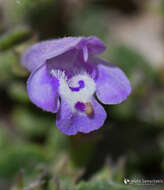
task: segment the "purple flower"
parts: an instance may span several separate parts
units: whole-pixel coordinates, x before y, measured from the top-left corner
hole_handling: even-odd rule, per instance
[[[105,45],[97,38],[92,36],[90,37],[68,37],[56,40],[50,40],[33,45],[30,49],[26,51],[22,58],[22,63],[31,73],[27,83],[27,88],[28,94],[32,102],[39,107],[48,112],[57,113],[56,123],[58,128],[66,135],[74,135],[79,132],[88,133],[99,128],[103,125],[106,118],[106,113],[103,107],[97,101],[94,94],[104,104],[118,104],[125,100],[131,91],[130,83],[124,73],[119,68],[104,60],[96,56],[105,51]]]

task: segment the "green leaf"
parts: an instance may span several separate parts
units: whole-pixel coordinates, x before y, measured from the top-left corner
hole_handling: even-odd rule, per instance
[[[88,182],[82,182],[77,186],[76,190],[137,190],[136,188],[124,185],[115,184],[111,184],[106,181],[102,180],[97,180],[99,181],[91,181],[87,183]]]
[[[125,45],[118,45],[117,47],[113,47],[111,50],[111,52],[108,57],[112,62],[113,63],[118,64],[118,66],[124,70],[124,72],[130,76],[134,75],[134,73],[136,73],[144,76],[145,80],[147,79],[149,83],[153,81],[156,77],[157,73],[148,63],[146,59],[136,51],[132,49]],[[104,54],[107,55],[107,52]],[[137,72],[138,71],[140,72]]]
[[[4,34],[0,39],[0,51],[3,51],[13,47],[14,46],[30,38],[31,36],[31,30],[30,32],[29,28],[25,27],[21,27],[19,28],[14,29],[16,30],[9,31],[9,32]]]
[[[37,165],[38,165],[45,162],[46,160],[46,159],[43,153],[39,147],[34,145],[20,144],[19,145],[15,145],[1,150],[0,163],[0,176],[1,178],[8,177],[13,177],[22,169],[24,170],[26,174],[32,175],[33,172]]]
[[[24,103],[28,103],[29,101],[28,95],[26,89],[26,84],[25,84],[21,82],[13,82],[9,87],[9,88],[8,92],[12,99],[18,102]]]
[[[53,126],[53,121],[55,121],[52,115],[45,115],[45,113],[41,113],[40,109],[36,111],[32,111],[28,108],[19,106],[14,108],[12,115],[12,120],[14,125],[17,129],[18,130],[22,132],[24,136],[28,137],[37,136],[43,136],[47,133],[51,126]]]

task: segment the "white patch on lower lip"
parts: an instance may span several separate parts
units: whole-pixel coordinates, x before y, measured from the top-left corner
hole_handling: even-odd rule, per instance
[[[52,76],[56,77],[59,81],[59,93],[62,98],[64,98],[71,107],[72,111],[77,111],[74,106],[78,102],[82,102],[84,103],[91,102],[92,97],[94,94],[96,90],[96,85],[94,81],[89,74],[85,72],[78,74],[74,76],[70,79],[68,79],[64,71],[56,70],[52,70],[51,72]],[[84,81],[84,88],[82,88],[78,91],[73,91],[69,88],[75,88],[79,86],[79,81]]]

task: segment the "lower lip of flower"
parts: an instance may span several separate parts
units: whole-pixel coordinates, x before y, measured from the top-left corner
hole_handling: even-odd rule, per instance
[[[92,115],[93,111],[93,108],[91,103],[92,97],[94,94],[96,90],[96,85],[94,81],[88,73],[84,72],[80,74],[74,75],[72,78],[68,79],[64,71],[56,70],[52,70],[51,73],[52,76],[56,77],[59,81],[59,95],[69,104],[72,109],[73,112],[77,112],[84,113],[89,116]]]

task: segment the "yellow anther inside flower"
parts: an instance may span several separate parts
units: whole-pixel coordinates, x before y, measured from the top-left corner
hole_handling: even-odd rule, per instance
[[[86,102],[88,103],[85,103],[85,113],[89,116],[93,114],[93,108],[91,103],[90,102]]]

